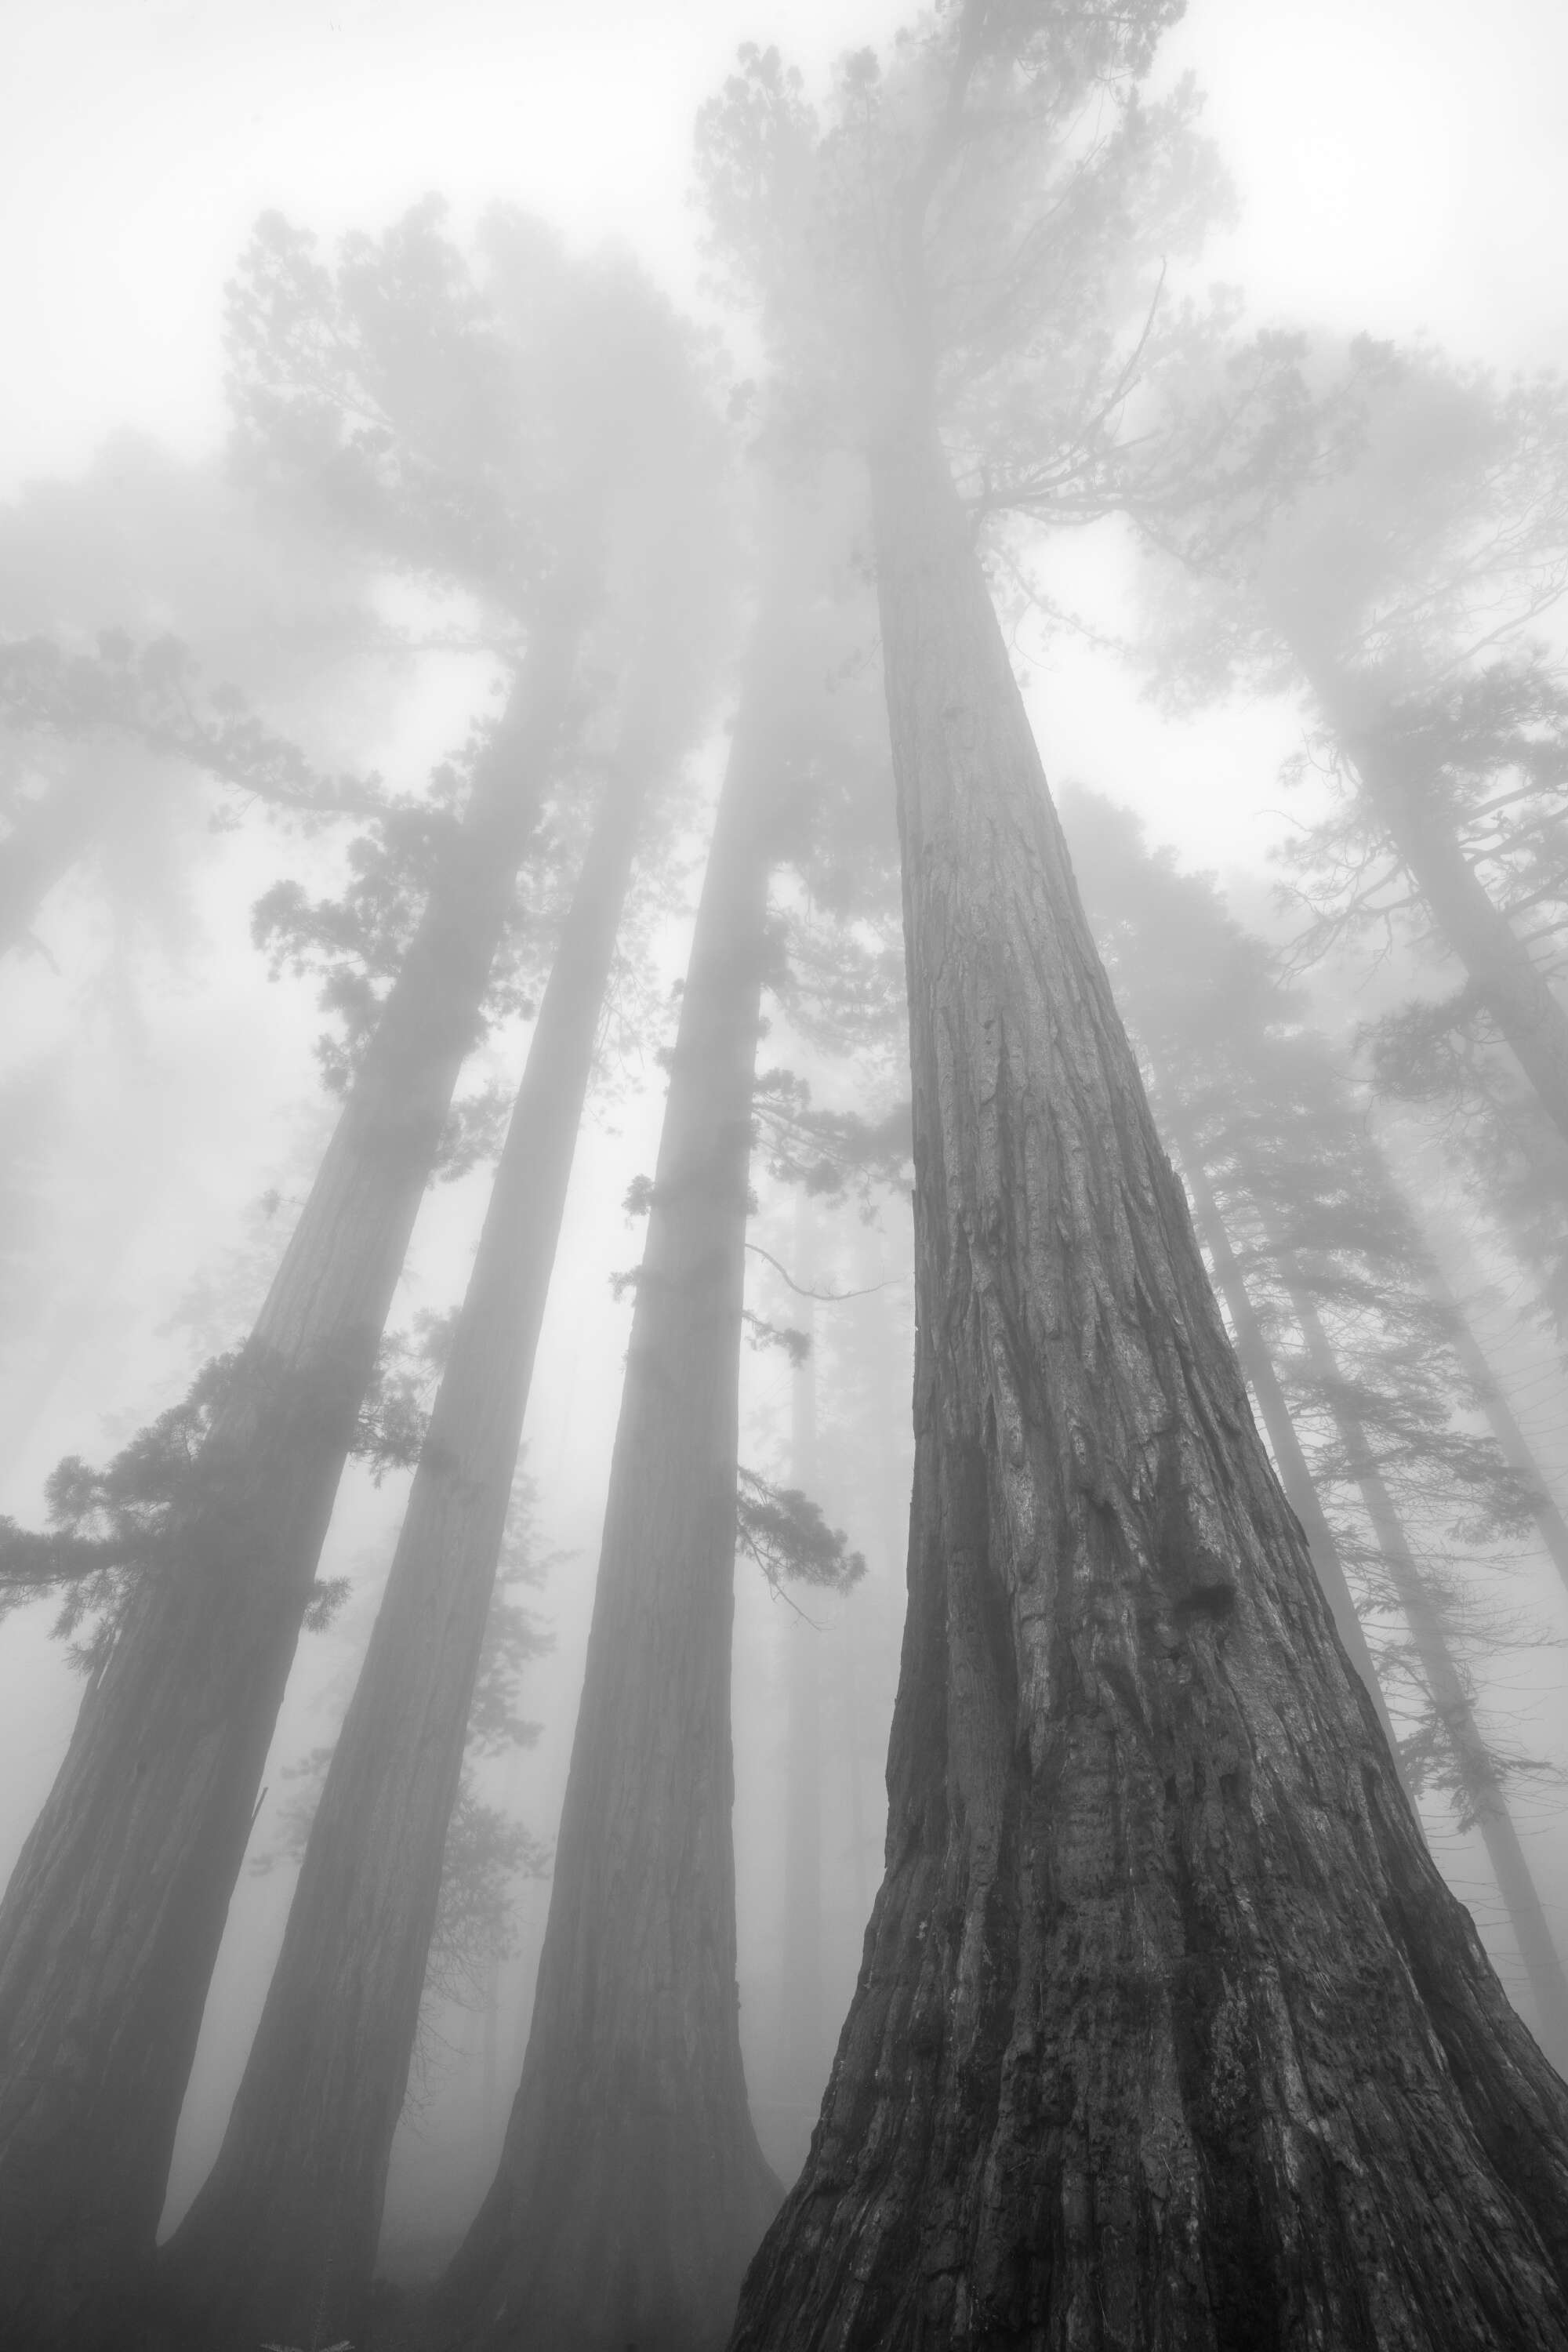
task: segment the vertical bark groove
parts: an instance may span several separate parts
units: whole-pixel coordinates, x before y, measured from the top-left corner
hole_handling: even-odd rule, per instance
[[[1165,1116],[1182,1157],[1182,1169],[1194,1206],[1198,1234],[1207,1247],[1236,1338],[1238,1359],[1259,1410],[1285,1496],[1301,1525],[1314,1568],[1347,1654],[1371,1696],[1392,1756],[1398,1756],[1394,1731],[1332,1532],[1317,1495],[1274,1365],[1199,1157],[1167,1109]]]

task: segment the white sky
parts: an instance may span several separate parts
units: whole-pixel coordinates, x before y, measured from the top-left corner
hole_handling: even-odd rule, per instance
[[[251,218],[269,204],[324,229],[374,225],[432,187],[466,213],[500,195],[541,206],[574,234],[626,234],[678,284],[691,282],[693,234],[685,194],[690,116],[742,38],[777,35],[810,68],[903,14],[887,0],[796,0],[775,11],[754,0],[7,0],[0,116],[0,308],[9,351],[0,379],[0,489],[39,469],[73,469],[114,424],[137,423],[190,448],[219,430],[218,293]],[[1210,91],[1210,123],[1243,190],[1245,225],[1215,256],[1218,273],[1246,284],[1259,312],[1404,334],[1423,327],[1457,345],[1527,365],[1563,357],[1568,328],[1561,224],[1568,217],[1568,13],[1558,0],[1195,0],[1167,51]]]
[[[137,425],[191,455],[216,442],[222,425],[221,289],[257,211],[272,205],[325,234],[382,224],[429,189],[447,194],[461,223],[500,196],[540,208],[575,237],[626,236],[679,295],[694,289],[700,268],[687,180],[691,117],[745,38],[775,37],[812,71],[906,13],[894,0],[796,0],[773,13],[760,0],[0,0],[11,60],[0,85],[0,310],[9,352],[0,373],[0,497],[39,471],[74,472],[115,425]],[[1425,331],[1463,352],[1528,368],[1568,359],[1568,12],[1560,0],[1194,0],[1161,70],[1192,69],[1209,96],[1208,121],[1243,197],[1241,226],[1211,249],[1211,274],[1246,288],[1256,317],[1404,336]],[[1064,656],[1032,699],[1050,772],[1100,782],[1138,804],[1154,829],[1213,866],[1256,861],[1278,830],[1272,779],[1285,740],[1258,716],[1188,731],[1161,726],[1101,670]]]

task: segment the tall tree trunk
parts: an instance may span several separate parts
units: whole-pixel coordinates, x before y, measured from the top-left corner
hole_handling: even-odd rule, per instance
[[[1461,964],[1554,1125],[1568,1141],[1568,1013],[1464,852],[1453,819],[1434,803],[1434,779],[1412,765],[1394,737],[1363,709],[1365,694],[1354,682],[1320,671],[1316,680],[1321,698],[1356,765],[1368,801],[1431,915],[1436,930]]]
[[[1435,1255],[1429,1275],[1431,1293],[1448,1316],[1451,1341],[1461,1367],[1475,1391],[1479,1406],[1505,1461],[1526,1487],[1542,1548],[1564,1584],[1568,1588],[1568,1522],[1552,1496],[1531,1445],[1486,1356],[1467,1313]]]
[[[1261,1415],[1281,1486],[1305,1535],[1311,1561],[1345,1651],[1371,1696],[1391,1755],[1398,1761],[1398,1748],[1392,1721],[1333,1536],[1312,1480],[1267,1343],[1194,1141],[1163,1099],[1161,1118],[1176,1144],[1200,1235],[1208,1250],[1220,1296],[1228,1313],[1241,1368]]]
[[[471,1701],[601,1009],[635,853],[646,769],[624,770],[602,806],[544,993],[479,1243],[416,1475],[386,1589],[312,1825],[277,1968],[217,2162],[163,2257],[175,2298],[202,2344],[363,2336],[394,2133],[404,2101]]]
[[[1560,2070],[1568,2070],[1568,1979],[1506,1801],[1502,1779],[1489,1751],[1436,1609],[1409,1545],[1403,1521],[1361,1417],[1350,1402],[1331,1343],[1310,1296],[1293,1284],[1289,1292],[1314,1372],[1323,1387],[1403,1614],[1410,1629],[1427,1688],[1445,1728],[1465,1794],[1474,1815],[1521,1954],[1540,2019],[1542,2044]]]
[[[1568,1015],[1504,913],[1496,905],[1449,829],[1421,805],[1416,791],[1377,793],[1394,845],[1432,912],[1446,940],[1461,962],[1554,1125],[1568,1141]]]
[[[812,2154],[745,2283],[735,2347],[1156,2347],[1173,2352],[1489,2344],[1559,2352],[1568,2269],[1568,2095],[1507,2003],[1467,1916],[1439,1879],[1255,1429],[1177,1182],[1161,1148],[1088,930],[976,551],[933,427],[900,417],[871,450],[883,640],[904,853],[915,1133],[918,1341],[910,1608],[889,1758],[887,1873]]]
[[[248,1839],[259,1779],[355,1421],[460,1065],[469,1045],[570,691],[576,629],[563,623],[540,632],[511,712],[477,772],[469,813],[448,849],[416,935],[227,1397],[182,1502],[166,1564],[135,1594],[109,1663],[84,1699],[68,1752],[0,1909],[0,2327],[8,2345],[120,2342],[131,2282],[151,2255],[170,2152],[232,1887]]]
[[[779,2079],[789,2126],[789,2155],[794,2170],[803,2159],[822,2084],[822,1756],[820,1631],[806,1616],[793,1615],[784,1630],[787,1653],[787,1739],[784,1819],[783,1921],[780,1940]],[[816,1478],[816,1380],[815,1309],[804,1301],[804,1320],[813,1350],[793,1370],[791,1483],[805,1492],[815,1492]],[[804,1192],[797,1195],[795,1256],[796,1281],[809,1286],[814,1272],[809,1201]]]
[[[739,1357],[752,1098],[777,776],[773,736],[780,713],[753,670],[737,720],[699,909],[670,1079],[612,1465],[596,1592],[527,2056],[496,2180],[441,2289],[441,2341],[479,2348],[529,2340],[562,2352],[705,2352],[723,2339],[743,2269],[778,2199],[750,2121],[738,2029],[730,1689],[735,1534]],[[757,671],[771,658],[768,618],[758,630]]]

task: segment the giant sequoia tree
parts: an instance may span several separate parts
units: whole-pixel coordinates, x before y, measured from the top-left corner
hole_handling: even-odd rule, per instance
[[[422,566],[455,564],[523,639],[508,709],[478,752],[461,816],[433,810],[424,902],[384,1000],[369,999],[367,1035],[333,1139],[261,1313],[167,1528],[164,1559],[134,1593],[0,1911],[0,2210],[6,2249],[0,2311],[16,2340],[92,2343],[111,2337],[151,2247],[204,2000],[332,1501],[412,1226],[512,909],[514,887],[572,702],[579,645],[615,549],[617,489],[632,527],[653,457],[636,429],[635,370],[667,332],[667,315],[619,264],[575,277],[550,245],[514,224],[497,229],[494,268],[531,284],[532,341],[510,336],[426,215],[374,247],[353,245],[335,279],[279,224],[264,225],[235,301],[236,337],[255,461],[321,478],[345,512]]]
[[[1147,1067],[1157,1119],[1172,1139],[1287,1496],[1301,1519],[1331,1603],[1354,1581],[1404,1724],[1410,1777],[1447,1792],[1462,1825],[1479,1827],[1531,1985],[1544,2045],[1559,2065],[1568,2057],[1568,1982],[1510,1805],[1510,1774],[1521,1763],[1487,1739],[1476,1706],[1488,1627],[1474,1605],[1479,1574],[1497,1576],[1521,1537],[1552,1518],[1538,1469],[1463,1428],[1457,1411],[1473,1403],[1452,1306],[1438,1293],[1422,1236],[1326,1039],[1303,1026],[1299,994],[1284,987],[1265,945],[1239,929],[1213,884],[1146,850],[1131,818],[1089,794],[1073,793],[1065,811],[1086,906]]]
[[[861,363],[848,384],[867,450],[903,854],[914,1094],[918,1336],[909,1615],[889,1767],[888,1868],[811,2157],[746,2279],[735,2347],[1042,2343],[1558,2345],[1568,2273],[1568,2095],[1509,2009],[1468,1919],[1432,1867],[1366,1692],[1349,1664],[1258,1438],[1192,1231],[1086,927],[942,428],[965,362],[994,381],[1030,323],[959,340],[977,285],[1057,293],[1052,246],[1115,136],[1170,7],[998,9],[974,0],[922,23],[882,74],[857,60],[817,161],[818,230],[762,289],[774,301],[827,304]],[[765,186],[797,102],[751,79],[731,95],[727,135]],[[792,188],[813,177],[806,125],[789,146]]]
[[[640,1266],[580,1706],[527,2054],[496,2180],[440,2291],[443,2339],[479,2347],[510,2344],[523,2326],[564,2352],[679,2351],[722,2343],[744,2267],[780,2195],[752,2128],[739,2038],[730,1715],[731,1635],[736,1551],[739,1381],[756,1055],[762,994],[777,951],[769,927],[769,879],[785,855],[805,855],[800,821],[816,796],[832,734],[831,679],[844,655],[836,507],[799,482],[772,497],[760,588],[692,941]]]
[[[663,386],[666,530],[643,573],[627,623],[637,641],[588,841],[546,985],[467,1293],[456,1325],[378,1619],[312,1822],[282,1950],[217,2163],[163,2258],[174,2297],[192,2341],[363,2333],[390,2149],[408,2077],[447,1839],[539,1335],[606,988],[632,872],[673,767],[695,729],[715,651],[724,550],[715,518],[713,435],[687,381]]]
[[[1268,1039],[1292,1014],[1264,943],[1243,935],[1204,881],[1178,876],[1142,846],[1132,819],[1091,794],[1074,791],[1063,803],[1079,880],[1098,944],[1116,984],[1117,997],[1152,1074],[1161,1129],[1173,1147],[1245,1373],[1286,1496],[1300,1520],[1338,1633],[1370,1694],[1390,1743],[1395,1738],[1374,1660],[1279,1370],[1268,1302],[1257,1296],[1255,1256],[1233,1237],[1233,1221],[1222,1215],[1213,1176],[1217,1163],[1229,1172],[1237,1153],[1283,1114],[1291,1133],[1285,1155],[1309,1145],[1310,1180],[1324,1161],[1323,1071],[1312,1061],[1313,1100],[1303,1107],[1289,1090],[1301,1071],[1261,1068],[1258,1039]],[[1330,1124],[1333,1141],[1342,1140],[1343,1118]]]

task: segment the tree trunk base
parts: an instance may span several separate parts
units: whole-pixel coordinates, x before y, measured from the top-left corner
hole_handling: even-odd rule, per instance
[[[1072,1873],[1024,1780],[1014,1789],[1012,1852],[984,1893],[928,1857],[910,1856],[889,1879],[810,2158],[746,2281],[733,2352],[1568,2352],[1568,2095],[1495,1988],[1468,1918],[1420,1866],[1410,1831],[1391,1823],[1379,1857],[1388,1891],[1383,1950],[1324,1900],[1321,1947],[1306,1918],[1326,1889],[1270,1871],[1279,1895],[1247,1917],[1197,1897],[1152,1936],[1147,1888],[1117,1887],[1113,1836],[1102,1885],[1059,1911],[1041,1895]],[[1247,1811],[1217,1790],[1168,1825],[1188,1889],[1194,1848],[1251,1843]]]
[[[432,2343],[447,2352],[721,2352],[733,2320],[742,2280],[783,2194],[745,2122],[743,2135],[720,2147],[669,2115],[623,2115],[617,2127],[568,2136],[537,2132],[523,2165],[502,2175],[438,2294]]]

